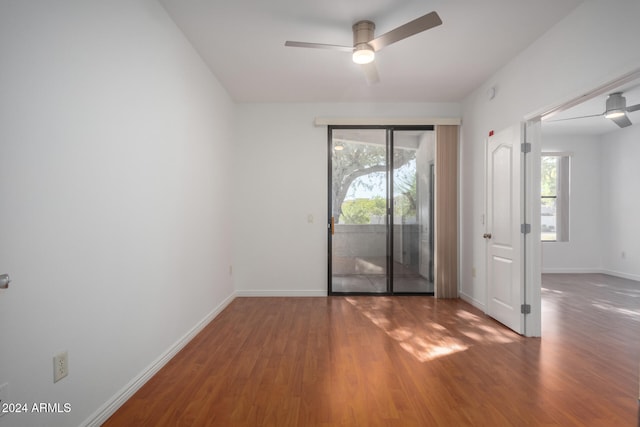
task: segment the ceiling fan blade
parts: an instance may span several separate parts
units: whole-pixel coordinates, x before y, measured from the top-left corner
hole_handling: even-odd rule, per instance
[[[633,112],[639,110],[640,110],[640,104],[637,104],[626,108],[626,111],[629,112]]]
[[[437,13],[434,11],[398,27],[368,42],[375,52],[391,44],[416,34],[427,30],[442,24],[442,21]]]
[[[619,117],[611,118],[612,121],[616,123],[619,127],[623,128],[632,125],[632,123],[629,119],[626,114],[624,115]]]
[[[353,47],[348,46],[334,45],[328,44],[312,43],[293,41],[286,41],[284,46],[291,47],[316,48],[321,49],[337,50],[342,51],[349,52],[353,52]]]
[[[377,69],[377,68],[374,61],[370,63],[361,65],[363,72],[364,72],[367,83],[368,84],[370,85],[378,83],[380,81]]]
[[[596,115],[592,115],[573,117],[560,119],[550,120],[545,120],[545,122],[556,122],[573,120],[587,118],[596,117],[600,117],[604,115],[602,114],[594,114]]]

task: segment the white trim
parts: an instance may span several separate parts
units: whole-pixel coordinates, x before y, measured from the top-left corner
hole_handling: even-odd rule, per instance
[[[543,268],[542,274],[606,274],[605,271],[599,268]]]
[[[256,290],[244,290],[240,291],[236,291],[237,297],[327,297],[327,290]]]
[[[594,88],[592,87],[563,102],[557,104],[553,106],[542,109],[525,117],[525,121],[539,116],[543,122],[557,113],[563,111],[580,104],[588,100],[611,91],[626,83],[634,80],[640,77],[640,69],[634,67],[634,69],[616,77]]]
[[[627,273],[611,270],[604,269],[600,272],[603,274],[609,275],[634,281],[639,281],[640,283],[640,275]]]
[[[369,118],[365,117],[355,118],[333,117],[316,117],[314,121],[314,126],[326,126],[330,125],[343,126],[395,126],[417,126],[440,125],[461,125],[461,118],[457,117],[451,118]]]
[[[570,151],[562,152],[543,152],[545,151],[541,152],[541,156],[554,157],[570,157],[574,156],[574,153]]]
[[[478,300],[470,296],[463,292],[459,292],[459,298],[470,304],[481,311],[486,314],[486,304],[485,304]]]
[[[234,292],[201,320],[196,325],[127,384],[84,421],[79,426],[84,426],[99,427],[112,415],[134,394],[162,368],[220,313],[235,299],[236,295]]]
[[[545,268],[541,274],[602,274],[640,282],[640,275],[599,268]]]
[[[539,118],[533,118],[524,122],[526,142],[531,143],[531,151],[528,155],[524,156],[526,164],[524,182],[526,188],[524,196],[524,218],[531,226],[531,231],[525,239],[525,249],[523,255],[525,274],[525,288],[524,301],[531,306],[531,313],[525,316],[525,336],[530,337],[540,337],[542,333],[541,271],[542,266],[540,232],[540,192],[541,170],[541,148],[542,142],[541,123]]]

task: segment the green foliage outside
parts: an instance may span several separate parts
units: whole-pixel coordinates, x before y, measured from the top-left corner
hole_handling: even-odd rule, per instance
[[[410,163],[411,167],[407,168],[403,168],[396,174],[394,182],[394,194],[396,195],[394,199],[394,216],[397,218],[416,218],[417,214],[417,186],[415,168],[415,163]]]
[[[371,217],[384,217],[386,210],[386,200],[382,197],[375,197],[370,199],[362,198],[350,200],[346,200],[342,203],[339,223],[344,224],[369,224],[373,222]],[[399,177],[396,181],[396,196],[394,200],[394,214],[396,218],[400,217],[405,218],[415,218],[417,214],[416,201],[416,177],[415,173],[409,176]]]
[[[377,200],[372,204],[356,199],[347,200],[349,194],[353,195],[356,190],[374,190],[387,171],[387,160],[386,147],[375,144],[351,143],[345,142],[342,150],[334,152],[332,163],[332,199],[333,203],[332,214],[337,223],[352,224],[368,224],[372,215],[385,215],[384,203],[380,212],[381,201]],[[393,163],[395,171],[415,159],[415,151],[409,150],[394,150],[393,157]]]
[[[557,172],[557,163],[559,158],[555,156],[542,156],[541,161],[541,196],[543,196],[541,203],[543,207],[546,206],[551,207],[555,206],[555,199],[544,198],[544,196],[556,196]]]
[[[367,224],[371,223],[371,216],[384,216],[386,209],[386,200],[380,196],[372,199],[363,199],[347,200],[342,203],[342,212],[339,222],[343,224]]]

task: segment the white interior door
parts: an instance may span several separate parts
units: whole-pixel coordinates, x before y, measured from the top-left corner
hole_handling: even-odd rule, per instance
[[[522,179],[521,172],[521,150],[522,132],[520,126],[517,125],[494,134],[487,141],[487,216],[485,237],[487,244],[487,314],[520,334],[524,333],[524,315],[520,312],[523,301],[522,259],[521,208]]]

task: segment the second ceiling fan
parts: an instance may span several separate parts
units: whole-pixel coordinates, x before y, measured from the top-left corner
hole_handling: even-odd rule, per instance
[[[603,117],[609,119],[621,128],[633,125],[627,114],[628,113],[640,110],[640,104],[633,105],[628,107],[626,105],[626,99],[621,92],[610,93],[606,100],[605,109],[604,113],[552,120],[548,121],[553,122],[572,120],[595,117]]]
[[[356,22],[352,27],[353,33],[353,46],[346,46],[326,44],[291,41],[286,41],[284,46],[293,47],[316,48],[351,52],[353,61],[357,64],[361,65],[368,83],[377,83],[379,79],[378,73],[374,63],[375,53],[389,45],[442,24],[442,21],[436,12],[431,12],[396,28],[378,37],[374,38],[375,25],[372,21],[364,20]]]

